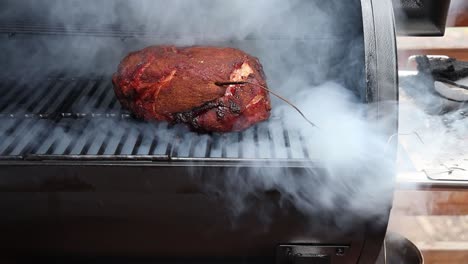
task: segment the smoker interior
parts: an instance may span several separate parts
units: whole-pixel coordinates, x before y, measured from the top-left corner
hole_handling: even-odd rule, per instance
[[[274,19],[279,20],[286,18],[280,12],[267,19],[271,26],[260,20],[258,27],[248,28],[253,32],[245,36],[227,35],[217,39],[218,27],[202,31],[216,16],[206,18],[190,29],[194,31],[187,41],[184,27],[173,26],[173,30],[162,29],[157,23],[163,24],[164,20],[156,15],[151,25],[142,26],[138,20],[138,7],[119,17],[99,18],[97,24],[85,24],[80,13],[89,15],[105,12],[113,7],[125,10],[142,4],[106,1],[96,4],[95,10],[86,4],[78,12],[59,1],[39,5],[29,1],[6,1],[6,10],[15,10],[1,17],[0,30],[2,39],[1,47],[5,55],[2,63],[7,70],[2,72],[0,87],[2,93],[0,115],[2,119],[0,156],[10,158],[14,156],[21,158],[37,155],[96,155],[145,155],[176,158],[291,159],[308,159],[313,157],[313,151],[300,141],[304,136],[298,131],[289,131],[282,123],[282,114],[274,114],[270,122],[259,125],[243,133],[224,135],[202,136],[162,124],[135,122],[116,100],[112,90],[110,78],[123,56],[129,52],[149,45],[173,43],[183,45],[215,45],[235,47],[259,57],[264,66],[271,88],[287,97],[302,89],[328,81],[336,81],[353,90],[360,100],[365,101],[366,91],[364,80],[364,49],[359,1],[347,4],[338,4],[337,0],[326,4],[308,3],[301,1],[292,1],[290,7],[298,17],[296,23],[307,25],[281,31]],[[308,82],[299,84],[287,84],[296,78]],[[179,10],[184,0],[168,6]],[[346,13],[339,19],[330,19],[334,13]],[[239,11],[229,11],[230,15],[241,17]],[[229,21],[222,20],[224,27],[232,27]],[[52,12],[60,5],[65,11]],[[157,7],[168,4],[159,3],[150,6]],[[274,107],[282,103],[273,99]],[[331,17],[325,19],[323,12]],[[189,16],[188,20],[199,21]],[[295,144],[302,147],[290,147]]]
[[[223,177],[263,177],[280,172],[293,177],[311,177],[319,188],[323,176],[320,172],[320,155],[304,142],[311,134],[285,126],[286,115],[275,111],[269,120],[240,133],[199,135],[181,126],[135,120],[116,100],[110,79],[119,62],[129,52],[154,44],[197,45],[217,45],[239,48],[259,58],[263,65],[270,88],[287,97],[328,81],[336,82],[351,90],[358,102],[369,103],[378,100],[372,93],[367,72],[362,11],[371,1],[324,1],[289,1],[286,9],[281,3],[235,1],[239,6],[227,8],[215,1],[102,1],[95,3],[88,1],[19,1],[7,0],[2,2],[0,21],[0,48],[2,52],[0,79],[0,210],[12,212],[2,219],[2,236],[0,244],[15,254],[57,254],[81,256],[146,256],[190,260],[215,257],[274,261],[276,245],[285,244],[303,244],[315,247],[317,254],[327,255],[324,263],[354,263],[374,257],[379,246],[379,237],[375,243],[376,247],[365,254],[360,251],[382,234],[382,226],[373,231],[369,223],[360,219],[351,220],[355,225],[352,230],[340,228],[337,213],[320,208],[306,217],[291,205],[279,205],[278,190],[268,190],[253,198],[251,208],[234,222],[222,194],[214,198],[203,189],[206,182],[223,182]],[[266,7],[271,14],[256,20],[259,11]],[[273,108],[280,106],[282,101],[272,98]],[[242,23],[244,18],[253,20],[244,27]],[[271,217],[262,220],[265,209]],[[345,202],[341,213],[347,214]],[[345,252],[344,256],[335,252],[339,249]]]

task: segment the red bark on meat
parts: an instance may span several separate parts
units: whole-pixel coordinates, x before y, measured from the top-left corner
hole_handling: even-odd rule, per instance
[[[255,124],[269,118],[271,108],[268,92],[259,86],[266,86],[265,78],[262,67],[258,59],[236,49],[215,47],[190,47],[180,48],[172,46],[152,46],[136,52],[131,53],[123,59],[112,79],[116,95],[123,107],[131,111],[136,117],[146,120],[156,120],[187,124],[194,130],[206,132],[222,132],[241,131]],[[249,82],[244,84],[236,84],[221,86],[216,84],[227,82]]]

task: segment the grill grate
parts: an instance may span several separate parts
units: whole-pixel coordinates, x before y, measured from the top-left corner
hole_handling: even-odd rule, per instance
[[[109,78],[83,79],[61,77],[45,79],[39,82],[21,83],[8,80],[0,81],[0,90],[5,95],[0,98],[0,157],[4,159],[18,158],[35,159],[50,157],[56,158],[163,159],[217,158],[222,159],[296,159],[301,160],[310,158],[309,151],[299,131],[287,130],[279,118],[272,117],[269,121],[257,125],[252,128],[240,133],[203,135],[191,132],[182,126],[171,126],[164,122],[143,122],[133,119],[129,113],[122,109],[115,97]]]

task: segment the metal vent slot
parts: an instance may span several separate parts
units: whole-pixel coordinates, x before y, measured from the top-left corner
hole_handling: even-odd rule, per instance
[[[300,132],[287,129],[278,118],[272,117],[270,121],[261,123],[243,132],[222,134],[197,134],[180,125],[173,126],[163,122],[143,122],[133,119],[130,114],[123,110],[115,97],[110,80],[106,78],[86,79],[69,78],[61,76],[57,78],[48,78],[38,82],[38,86],[17,83],[10,81],[0,81],[0,90],[5,92],[5,96],[0,99],[0,120],[0,157],[21,156],[27,157],[31,155],[47,157],[94,158],[115,156],[122,157],[152,156],[166,158],[201,159],[309,159],[310,153]]]

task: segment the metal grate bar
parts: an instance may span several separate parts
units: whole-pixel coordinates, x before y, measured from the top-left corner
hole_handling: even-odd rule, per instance
[[[55,113],[59,112],[58,110],[61,106],[62,105],[66,103],[66,99],[73,97],[69,95],[73,95],[73,91],[75,91],[80,83],[74,80],[70,86],[70,89],[60,90],[56,93],[56,97],[50,100],[48,105],[45,105],[43,109],[40,110],[40,112],[51,113]]]
[[[299,140],[302,144],[302,149],[304,157],[304,159],[309,159],[310,157],[307,146],[308,145],[304,143],[307,141],[303,139],[305,138],[299,133],[298,132],[299,136]]]
[[[156,141],[156,137],[154,137],[154,134],[152,128],[152,124],[145,124],[140,132],[139,136],[141,136],[141,143],[139,147],[135,150],[135,148],[133,152],[136,152],[135,155],[149,155],[154,151],[155,145],[153,145],[153,141]]]
[[[167,155],[168,144],[169,144],[168,140],[172,140],[168,130],[168,125],[165,123],[158,123],[155,129],[155,135],[154,135],[157,139],[157,144],[154,150],[151,154],[152,155]]]
[[[95,112],[98,106],[98,98],[108,93],[108,90],[106,90],[107,86],[104,82],[100,81],[96,81],[91,90],[91,94],[87,95],[90,97],[86,98],[83,98],[87,101],[83,102],[83,106],[80,105],[78,106],[81,111],[90,112]]]
[[[282,133],[282,129],[280,124],[281,123],[276,120],[275,120],[269,124],[269,131],[271,132],[273,145],[275,149],[274,148],[274,152],[276,156],[276,158],[283,159],[287,159],[287,151],[285,148],[286,145],[284,141],[284,137]]]
[[[109,142],[112,135],[112,134],[111,130],[108,130],[106,134],[106,136],[103,142],[102,141],[102,145],[99,148],[98,152],[96,153],[99,155],[103,155],[107,147],[108,143]]]
[[[95,81],[91,81],[87,83],[82,92],[76,100],[71,104],[70,108],[70,112],[77,112],[81,113],[85,110],[81,107],[86,104],[87,100],[88,99],[89,99],[92,94],[96,92],[96,88],[97,82]]]
[[[171,157],[172,155],[172,148],[173,144],[171,140],[170,142],[169,139],[166,145],[166,149],[164,155]]]
[[[26,104],[25,108],[25,112],[31,113],[34,112],[38,113],[35,109],[39,103],[45,100],[50,93],[50,90],[57,84],[57,80],[53,80],[51,81],[46,81],[45,83],[49,84],[45,86],[44,85],[42,89],[36,89],[39,93],[37,97],[38,98],[30,98],[34,100],[31,100]],[[22,111],[20,109],[16,109],[17,113]]]
[[[189,153],[190,151],[190,146],[192,142],[193,137],[193,133],[180,130],[178,130],[176,134],[173,147],[172,156],[183,157],[190,157]]]
[[[81,93],[82,95],[83,91],[81,88],[85,86],[87,81],[79,80],[75,83],[74,89],[69,94],[69,96],[64,99],[57,107],[55,111],[57,113],[67,113],[72,112],[70,108],[73,103],[76,99],[77,98],[81,97]]]
[[[8,155],[20,155],[24,152],[29,152],[29,153],[34,150],[34,147],[41,143],[44,139],[47,129],[47,127],[32,125],[31,129],[27,131],[26,136],[21,138],[17,143],[9,146],[13,149],[10,151],[9,149],[5,150],[5,154]]]
[[[53,154],[56,149],[61,147],[63,150],[59,150],[58,154],[59,153],[64,153],[62,152],[66,147],[68,146],[64,144],[64,142],[68,142],[70,141],[65,131],[69,131],[71,127],[71,123],[69,123],[64,126],[56,126],[55,128],[49,137],[45,140],[44,141],[44,145],[39,148],[38,153],[39,154],[46,154],[48,155]]]
[[[299,132],[294,130],[290,131],[284,129],[288,135],[289,140],[290,144],[290,148],[291,156],[293,159],[304,159],[303,146],[303,145],[300,140],[301,138]]]
[[[287,153],[287,158],[292,158],[291,145],[288,131],[285,129],[284,128],[284,124],[282,125],[283,129],[282,129],[284,140],[284,145],[286,149]]]
[[[195,157],[195,149],[196,141],[192,139],[190,142],[189,150],[188,155],[188,157]]]
[[[28,87],[26,86],[22,88],[24,92],[21,98],[11,102],[3,111],[9,113],[7,112],[12,112],[14,108],[16,113],[24,113],[29,111],[27,109],[31,107],[31,105],[35,102],[41,101],[43,97],[49,93],[48,89],[45,87],[49,86],[47,81],[46,83],[45,81],[45,85],[41,87],[36,87],[36,89],[31,88],[33,87]]]
[[[35,112],[35,108],[38,104],[39,102],[43,101],[50,92],[50,88],[56,85],[56,80],[54,80],[46,83],[50,83],[42,89],[37,89],[38,92],[37,97],[32,98],[25,104],[24,108],[24,112],[31,113]]]
[[[243,150],[242,146],[243,146],[242,144],[238,144],[239,148],[238,146],[238,157],[243,157]],[[238,138],[237,142],[243,142],[243,134],[241,133],[237,133]]]
[[[59,154],[68,155],[70,151],[69,148],[70,143],[72,142],[70,138],[68,137],[63,138],[61,139],[57,137],[52,146],[52,148],[47,151],[47,154],[56,154],[61,155]]]
[[[154,155],[157,145],[157,137],[153,137],[148,153],[150,155]]]
[[[222,154],[220,141],[220,137],[218,134],[211,136],[211,140],[210,155],[207,157],[213,157],[218,158],[222,157]]]
[[[18,98],[19,95],[23,92],[25,92],[23,88],[24,86],[24,85],[19,88],[16,85],[10,89],[7,93],[1,97],[2,100],[0,104],[0,112],[1,112],[10,105],[14,98]]]
[[[42,98],[42,100],[38,101],[37,100],[38,104],[33,106],[31,112],[38,113],[45,113],[49,112],[47,108],[50,106],[63,91],[67,84],[63,82],[54,82],[51,89],[48,89],[47,88],[48,92],[44,98]]]
[[[119,143],[118,141],[117,147],[113,153],[109,153],[111,154],[118,155],[122,154],[123,147],[129,136],[129,129],[127,126],[123,131],[122,136],[120,138]]]
[[[54,148],[54,146],[53,145],[56,139],[58,134],[62,134],[61,132],[62,128],[58,127],[55,127],[50,134],[45,140],[41,141],[40,145],[36,151],[32,153],[41,154],[47,154],[45,153],[51,154],[52,148]]]
[[[67,148],[66,153],[77,155],[80,154],[82,155],[87,154],[87,149],[89,149],[89,147],[90,141],[93,136],[92,133],[83,133],[69,145],[69,148]],[[89,121],[84,129],[91,129],[91,126],[95,126],[95,122]]]
[[[3,135],[7,137],[12,135],[20,124],[25,121],[20,119],[15,119],[15,122],[10,125],[11,126],[5,127],[5,129]]]
[[[255,148],[251,146],[255,146],[253,130],[251,129],[248,130],[242,133],[243,135],[243,139],[240,143],[241,147],[242,145],[243,152],[241,158],[255,157]]]
[[[138,133],[136,137],[135,142],[133,146],[134,147],[130,146],[128,147],[132,147],[132,150],[130,154],[133,155],[138,155],[138,151],[141,147],[141,144],[143,139],[143,135],[140,133]]]
[[[115,95],[112,93],[107,93],[106,97],[103,99],[100,105],[102,108],[103,109],[112,109],[112,106],[119,106],[119,104],[117,102]],[[109,91],[112,90],[110,86],[111,86],[110,84],[108,88],[107,88]],[[112,111],[108,111],[111,112],[112,114]]]
[[[258,126],[254,126],[253,129],[253,137],[254,143],[255,149],[254,147],[255,157],[259,157],[260,156],[259,153],[259,141],[258,130]]]
[[[205,158],[206,156],[208,140],[209,136],[205,135],[198,137],[197,138],[192,140],[193,144],[192,149],[193,147],[193,155],[190,156],[192,157],[201,158]]]
[[[11,151],[18,142],[20,140],[24,137],[28,138],[27,137],[30,129],[34,123],[35,120],[31,119],[22,122],[17,126],[14,127],[12,132],[10,133],[6,133],[10,135],[8,135],[4,138],[0,144],[0,153],[3,155],[7,155],[7,153]]]
[[[89,155],[89,149],[91,146],[92,140],[93,142],[94,137],[90,136],[88,136],[86,140],[86,142],[80,153],[80,155]]]
[[[184,157],[192,157],[193,149],[193,144],[194,138],[192,135],[192,133],[184,133],[183,138],[180,144],[179,155],[179,156]]]
[[[17,125],[20,121],[21,120],[10,118],[3,118],[5,119],[0,119],[1,124],[0,127],[0,134],[2,137],[3,139],[3,136],[6,136],[7,132]]]
[[[272,148],[271,136],[267,126],[265,124],[261,124],[258,129],[257,133],[257,137],[258,145],[257,144],[258,150],[258,155],[262,157],[270,158],[274,158],[274,148]],[[258,135],[265,135],[265,137],[261,137]]]
[[[98,155],[100,150],[103,149],[102,152],[103,153],[105,147],[106,139],[110,137],[110,131],[106,131],[108,132],[98,133],[92,137],[93,140],[89,142],[89,147],[86,153],[84,154],[93,155]]]
[[[277,157],[275,149],[275,147],[272,135],[270,131],[268,130],[266,134],[267,134],[268,141],[270,149],[270,155],[271,153],[270,157],[274,159],[275,158]]]
[[[112,95],[112,93],[107,92],[112,90],[110,86],[105,82],[102,82],[101,80],[101,87],[103,92],[100,93],[99,97],[97,97],[95,102],[94,104],[94,108],[97,109],[102,108],[102,105],[104,101],[104,99],[110,95]],[[110,98],[116,98],[114,97],[116,96],[112,97]]]
[[[207,138],[206,141],[206,145],[205,158],[207,158],[211,157],[212,146],[213,144],[213,139],[211,138]]]
[[[67,84],[63,82],[62,82],[52,81],[49,86],[45,89],[47,92],[44,97],[39,100],[33,102],[33,104],[28,107],[28,111],[29,110],[34,113],[46,113],[47,107],[59,96],[62,91],[64,91]]]
[[[234,135],[226,136],[225,145],[226,158],[234,158],[238,157],[239,152],[238,135],[236,134],[232,134]]]
[[[122,128],[116,131],[112,132],[112,140],[109,140],[103,154],[106,155],[111,155],[115,154],[120,142],[124,136],[124,129]]]
[[[58,145],[62,148],[64,147],[66,148],[62,151],[65,155],[74,154],[78,154],[77,150],[79,146],[82,146],[83,142],[83,138],[88,134],[84,133],[80,134],[76,133],[79,135],[77,138],[69,139],[67,139],[68,143],[66,146],[64,144]],[[89,125],[91,122],[91,120],[77,120],[73,126],[68,130],[72,133],[78,132],[78,128],[80,130],[87,131],[88,128],[89,130]]]
[[[223,134],[221,137],[221,145],[222,149],[221,156],[224,158],[228,157],[227,156],[227,148],[229,147],[227,143],[228,138],[227,135]]]

